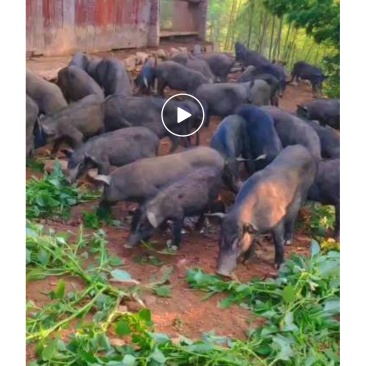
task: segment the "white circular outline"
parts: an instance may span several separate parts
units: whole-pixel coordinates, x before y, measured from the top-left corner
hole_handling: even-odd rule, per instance
[[[162,108],[161,113],[161,119],[164,126],[168,132],[178,137],[187,137],[192,135],[199,131],[203,125],[205,118],[205,114],[204,109],[201,103],[197,98],[192,95],[184,93],[180,93],[172,96],[168,99],[167,99]],[[203,116],[200,126],[193,132],[189,134],[184,135],[180,135],[173,132],[167,127],[164,121],[163,116],[163,112],[166,105],[171,99],[176,97],[179,96],[188,96],[196,100],[200,106],[202,110]]]

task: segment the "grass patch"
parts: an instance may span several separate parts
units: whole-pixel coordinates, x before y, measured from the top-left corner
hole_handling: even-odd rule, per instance
[[[71,206],[98,198],[100,195],[99,193],[91,192],[81,188],[69,184],[66,180],[61,168],[60,163],[56,161],[54,169],[51,174],[46,174],[40,179],[33,177],[26,182],[26,215],[28,219],[57,217],[68,218],[70,215],[70,210]]]

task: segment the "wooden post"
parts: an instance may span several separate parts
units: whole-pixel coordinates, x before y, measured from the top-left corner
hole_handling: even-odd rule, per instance
[[[149,29],[148,42],[148,46],[156,47],[159,46],[160,36],[160,0],[150,0],[150,16]]]
[[[206,39],[206,30],[207,16],[208,4],[208,0],[201,0],[199,4],[199,22],[198,33],[198,37],[201,41],[205,41]]]

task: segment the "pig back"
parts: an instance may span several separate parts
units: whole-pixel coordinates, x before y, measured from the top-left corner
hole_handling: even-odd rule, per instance
[[[104,106],[97,96],[93,95],[89,95],[78,101],[50,115],[43,118],[43,124],[47,125],[48,124],[56,123],[59,131],[67,133],[69,126],[78,129],[86,138],[95,135],[96,133],[104,128]]]
[[[286,147],[272,163],[262,170],[256,173],[247,180],[242,187],[235,201],[235,202],[241,222],[251,222],[263,230],[269,230],[285,219],[293,204],[299,199],[303,202],[306,200],[307,194],[310,187],[314,181],[317,169],[317,164],[305,147],[298,145]]]
[[[37,104],[39,108],[39,112],[45,114],[49,114],[62,108],[67,106],[67,103],[64,97],[60,88],[56,85],[48,81],[43,79],[29,70],[26,70],[26,92]]]

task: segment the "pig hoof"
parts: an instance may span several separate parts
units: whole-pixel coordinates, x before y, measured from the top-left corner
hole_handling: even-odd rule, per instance
[[[289,239],[285,241],[285,245],[288,246],[292,245],[292,239]]]
[[[175,245],[172,245],[172,242],[174,242],[170,239],[169,239],[166,244],[169,249],[173,250],[177,250],[179,248]]]

